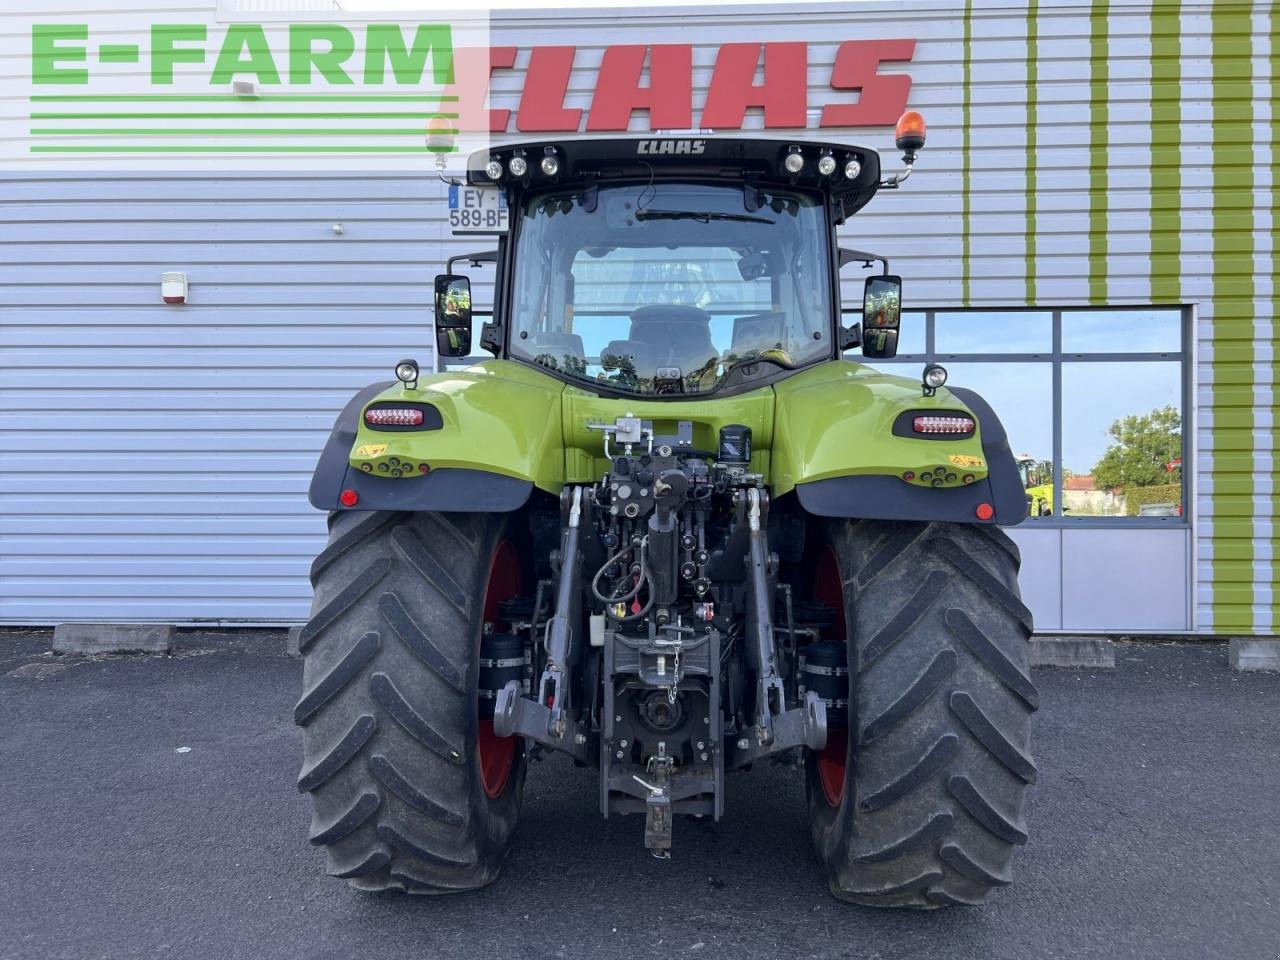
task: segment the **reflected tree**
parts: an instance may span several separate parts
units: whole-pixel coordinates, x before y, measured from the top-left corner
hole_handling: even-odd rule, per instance
[[[1182,452],[1181,419],[1176,407],[1164,406],[1144,415],[1132,415],[1116,420],[1108,430],[1113,441],[1093,469],[1094,478],[1099,488],[1108,489],[1151,486],[1170,483],[1169,465],[1180,459]]]

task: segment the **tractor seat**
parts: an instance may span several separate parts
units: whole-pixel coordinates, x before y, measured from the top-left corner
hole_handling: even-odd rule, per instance
[[[638,308],[631,315],[630,339],[647,347],[648,359],[654,366],[678,366],[683,373],[689,373],[705,365],[709,359],[718,358],[718,352],[711,338],[709,313],[697,307],[661,304]]]

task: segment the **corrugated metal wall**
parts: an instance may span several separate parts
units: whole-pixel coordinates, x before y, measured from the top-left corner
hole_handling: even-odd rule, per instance
[[[421,178],[230,180],[12,180],[0,182],[4,453],[0,619],[293,619],[306,614],[305,568],[323,527],[305,506],[306,474],[340,400],[404,353],[427,357],[427,283],[446,255],[484,244],[443,235],[442,186],[425,173]],[[797,39],[809,42],[810,108],[845,95],[829,88],[831,59],[840,40],[908,37],[918,41],[913,61],[880,69],[913,76],[910,105],[929,117],[930,146],[907,190],[878,198],[847,230],[850,242],[884,251],[909,281],[912,306],[1186,303],[1197,307],[1197,623],[1200,629],[1269,631],[1272,627],[1274,192],[1271,180],[1276,14],[1268,3],[1036,2],[1017,9],[993,1],[873,3],[660,11],[653,17],[531,16],[494,23],[493,41],[520,47],[515,69],[494,78],[493,104],[516,109],[530,47],[557,43],[579,47],[566,105],[588,109],[602,48],[613,43],[695,42],[695,104],[701,104],[719,43]],[[193,304],[178,310],[157,305],[159,272],[186,268],[193,280]],[[892,155],[889,130],[835,131]],[[846,270],[846,298],[856,300],[861,276]],[[268,399],[288,408],[257,414]]]
[[[390,376],[390,365],[404,355],[432,364],[429,306],[444,225],[435,187],[421,179],[363,175],[359,178],[189,179],[6,179],[0,185],[0,444],[4,481],[0,496],[0,621],[55,622],[83,619],[187,621],[300,619],[309,607],[308,563],[324,540],[325,520],[305,502],[310,473],[337,411],[358,387]],[[186,306],[160,303],[160,274],[168,269],[188,272],[192,290]]]

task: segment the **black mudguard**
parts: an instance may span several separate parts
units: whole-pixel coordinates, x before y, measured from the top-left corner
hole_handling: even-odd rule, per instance
[[[950,392],[969,407],[979,421],[983,449],[988,465],[988,478],[969,486],[945,489],[914,487],[894,476],[852,476],[831,478],[799,484],[795,490],[801,506],[808,512],[819,516],[873,519],[986,523],[1012,527],[1027,518],[1027,501],[1015,460],[1002,425],[992,409],[975,391],[961,388],[949,388]],[[976,511],[981,503],[990,503],[994,508],[992,519],[985,521],[979,520]]]
[[[376,396],[394,384],[384,382],[371,385],[356,394],[339,415],[314,472],[309,491],[309,500],[314,508],[329,511],[343,509],[370,510],[476,512],[505,512],[517,509],[527,501],[533,489],[533,482],[480,470],[441,468],[421,477],[394,479],[370,476],[350,467],[349,458],[355,441],[360,411]],[[342,507],[339,500],[340,493],[348,488],[357,494],[358,502],[353,508]]]

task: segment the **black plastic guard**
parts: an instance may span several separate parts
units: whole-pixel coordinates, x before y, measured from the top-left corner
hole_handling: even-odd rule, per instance
[[[913,486],[895,476],[851,476],[830,478],[797,485],[796,492],[801,505],[808,513],[829,517],[985,523],[1007,526],[1019,524],[1027,517],[1027,502],[1015,461],[1002,425],[988,404],[974,391],[961,388],[948,388],[977,416],[981,429],[983,451],[988,463],[989,478],[965,487],[936,489]],[[976,514],[977,506],[989,502],[995,509],[992,519],[984,522]]]
[[[360,412],[369,401],[392,384],[385,382],[372,385],[357,393],[339,415],[317,465],[309,490],[309,500],[314,508],[329,511],[341,509],[338,497],[343,489],[352,489],[358,496],[357,510],[485,512],[505,512],[517,509],[527,501],[533,489],[533,482],[480,470],[441,468],[421,477],[391,478],[369,476],[350,467],[349,458],[355,440]]]

